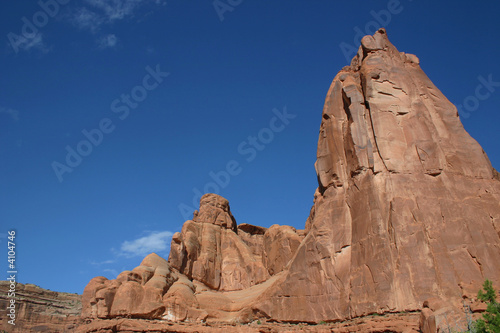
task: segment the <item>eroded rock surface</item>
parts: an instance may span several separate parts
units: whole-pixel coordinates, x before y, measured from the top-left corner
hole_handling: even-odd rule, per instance
[[[385,30],[381,29],[373,36],[364,36],[358,54],[351,63],[337,74],[327,94],[320,130],[316,167],[319,183],[310,217],[307,224],[307,234],[283,278],[257,307],[269,316],[278,320],[320,320],[350,318],[378,312],[395,312],[421,309],[424,300],[436,296],[460,306],[462,298],[474,298],[485,278],[493,280],[496,285],[500,285],[500,239],[498,234],[500,213],[500,182],[494,178],[494,170],[482,148],[463,128],[455,108],[421,70],[416,56],[400,53],[388,40]]]
[[[231,325],[226,323],[209,324],[189,323],[178,323],[155,320],[123,319],[115,319],[103,321],[96,321],[79,327],[76,333],[85,333],[89,332],[98,333],[123,332],[123,333],[138,332],[146,333],[173,332],[178,333],[182,332],[213,333],[288,333],[294,332],[313,333],[351,333],[355,332],[364,333],[394,332],[411,333],[416,333],[420,331],[418,326],[419,318],[418,313],[401,313],[399,314],[389,314],[382,316],[369,316],[339,323],[325,323],[317,324],[295,323],[297,324],[256,321],[246,324]]]
[[[82,307],[81,300],[81,295],[47,290],[32,284],[25,284],[17,283],[15,287],[15,297],[9,297],[10,281],[0,281],[0,331],[25,333],[34,332],[73,332],[81,322],[80,316]],[[15,299],[15,326],[8,323],[11,318],[7,316],[10,312],[8,308],[12,299]]]
[[[277,225],[266,228],[245,224],[237,225],[226,199],[214,194],[206,194],[201,198],[199,211],[173,236],[168,263],[156,256],[147,257],[141,266],[110,281],[101,277],[90,281],[83,295],[84,318],[135,317],[180,322],[202,322],[247,323],[257,320],[296,323],[313,323],[352,320],[383,314],[392,318],[404,318],[406,313],[428,333],[444,326],[443,315],[459,315],[463,302],[472,303],[485,278],[492,280],[497,289],[500,285],[500,183],[498,174],[479,145],[463,128],[456,109],[425,75],[416,56],[400,52],[389,42],[385,30],[381,29],[372,36],[365,36],[350,66],[344,67],[334,79],[327,94],[323,111],[315,165],[318,182],[310,215],[303,230]],[[416,326],[392,325],[374,320],[373,324],[357,326],[360,331],[416,331]]]
[[[195,212],[193,220],[185,222],[181,232],[174,235],[169,260],[171,265],[190,278],[201,282],[215,290],[241,290],[257,283],[265,281],[269,276],[262,262],[238,236],[238,230],[235,220],[230,211],[229,205],[227,200],[215,194],[208,194],[201,198],[199,212]]]
[[[87,319],[135,318],[177,321],[200,322],[207,320],[226,321],[247,321],[255,317],[250,305],[274,281],[271,277],[283,271],[292,258],[303,238],[303,232],[288,226],[273,225],[270,229],[246,224],[237,225],[235,219],[232,215],[227,200],[216,194],[205,194],[200,201],[200,209],[194,213],[193,220],[186,221],[181,232],[174,235],[172,241],[169,262],[153,253],[147,256],[139,266],[130,271],[123,272],[114,280],[109,280],[104,277],[97,277],[91,280],[85,289],[82,297],[83,307],[82,316]]]
[[[500,213],[500,184],[486,155],[477,142],[463,128],[456,109],[434,85],[420,68],[418,57],[398,52],[382,28],[373,36],[364,36],[358,54],[350,65],[339,72],[333,81],[326,98],[320,130],[316,167],[319,183],[310,217],[306,225],[307,234],[283,278],[256,307],[270,317],[280,320],[309,320],[313,321],[350,318],[378,312],[395,312],[421,309],[425,299],[437,296],[460,307],[462,298],[474,298],[486,277],[500,285],[500,239],[498,234]]]
[[[176,233],[173,237],[169,259],[171,265],[191,279],[201,282],[212,289],[222,291],[231,291],[242,290],[265,281],[272,275],[280,272],[290,260],[303,237],[292,227],[275,225],[268,229],[261,227],[245,224],[238,226],[230,211],[229,204],[227,200],[215,194],[206,194],[200,199],[200,212],[195,212],[193,220],[186,221],[180,233]]]
[[[179,278],[178,273],[172,270],[166,260],[153,253],[149,255],[142,261],[141,265],[135,268],[131,271],[124,271],[114,280],[109,280],[104,277],[97,277],[92,279],[84,290],[82,297],[82,305],[83,303],[82,316],[85,318],[107,318],[122,317],[145,318],[160,318],[165,312],[166,308],[163,301],[163,297],[170,288]]]

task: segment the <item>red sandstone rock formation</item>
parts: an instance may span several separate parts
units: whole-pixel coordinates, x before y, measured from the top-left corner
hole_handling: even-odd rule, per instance
[[[15,325],[9,324],[8,310],[7,306],[10,305],[11,297],[8,297],[10,282],[6,281],[0,281],[0,332],[18,332],[22,333],[37,332],[73,332],[81,322],[80,316],[82,307],[80,295],[67,293],[50,291],[31,284],[16,283],[15,304],[16,312]]]
[[[109,280],[104,277],[99,277],[93,278],[85,288],[82,298],[83,309],[81,314],[85,318],[108,318],[119,317],[154,318],[161,317],[166,310],[162,299],[165,294],[179,278],[178,274],[170,268],[166,260],[153,253],[149,255],[142,261],[141,265],[135,268],[131,271],[124,271],[114,280]]]
[[[192,221],[186,221],[180,234],[176,233],[173,237],[169,259],[169,263],[180,272],[190,278],[201,282],[212,289],[222,291],[232,291],[245,289],[268,280],[270,276],[280,272],[292,257],[299,245],[303,237],[292,227],[274,225],[268,229],[247,224],[243,224],[237,227],[235,220],[230,211],[228,200],[214,194],[205,194],[200,201],[200,211],[195,213]]]
[[[259,319],[270,321],[319,323],[345,320],[375,314],[421,311],[425,300],[439,299],[433,309],[427,307],[422,311],[421,326],[428,332],[440,326],[439,315],[461,307],[463,300],[472,301],[485,278],[500,286],[500,182],[485,153],[463,128],[456,109],[433,84],[421,69],[416,56],[399,52],[389,41],[383,28],[371,36],[365,36],[350,66],[344,67],[333,80],[325,101],[319,135],[316,169],[319,184],[304,232],[285,226],[273,226],[269,229],[245,224],[238,226],[225,199],[212,193],[202,197],[199,210],[173,238],[168,263],[155,255],[148,256],[142,264],[131,272],[124,272],[115,280],[109,281],[101,277],[90,281],[83,295],[83,316],[87,318],[129,317],[191,322],[249,322]]]
[[[493,280],[496,285],[500,284],[500,182],[494,178],[494,170],[482,148],[463,128],[455,108],[433,84],[420,68],[416,56],[398,52],[382,28],[373,36],[364,36],[358,54],[351,63],[337,74],[327,94],[321,125],[316,166],[319,182],[311,215],[306,226],[306,235],[283,278],[271,288],[255,307],[271,318],[284,321],[305,321],[336,320],[361,316],[371,313],[392,312],[421,309],[424,300],[435,296],[458,305],[463,298],[474,298],[485,278]]]
[[[169,263],[153,253],[147,256],[140,265],[131,271],[122,272],[115,280],[109,280],[103,277],[97,277],[91,280],[84,291],[82,301],[83,305],[82,316],[86,318],[110,318],[125,317],[155,319],[161,318],[176,321],[203,321],[208,318],[225,321],[246,321],[252,319],[251,303],[269,283],[271,277],[284,269],[303,239],[303,235],[292,227],[274,225],[269,229],[246,224],[238,226],[230,211],[228,200],[214,194],[206,194],[200,199],[200,212],[195,212],[193,220],[186,221],[181,232],[173,235]]]
[[[312,333],[350,333],[357,332],[361,333],[374,332],[394,332],[415,333],[419,332],[418,313],[408,313],[406,314],[390,314],[383,316],[370,316],[337,323],[323,323],[316,325],[310,325],[303,323],[292,324],[286,323],[253,322],[245,325],[232,325],[225,323],[212,324],[186,323],[188,322],[178,323],[169,321],[136,319],[113,319],[97,321],[82,325],[74,332],[78,333],[102,333],[121,332],[126,333],[137,332],[146,333],[173,332],[178,333],[183,332],[188,333],[192,332],[203,333],[287,333],[295,332]]]

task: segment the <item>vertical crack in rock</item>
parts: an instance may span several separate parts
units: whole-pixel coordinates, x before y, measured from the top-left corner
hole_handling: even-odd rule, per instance
[[[371,278],[371,280],[374,286],[377,284],[374,277],[373,273],[369,265],[367,264],[365,264],[365,266],[368,270],[369,274]]]
[[[468,247],[466,247],[466,250],[467,252],[470,256],[473,261],[478,267],[478,268],[480,271],[482,276],[484,277],[484,274],[481,262],[477,259],[477,257],[473,255],[470,251]]]
[[[384,167],[387,172],[388,170],[387,166],[380,152],[380,149],[378,145],[377,138],[375,131],[374,126],[371,109],[370,108],[369,102],[366,100],[365,101],[365,106],[369,116],[372,132],[377,153]],[[373,171],[375,172],[373,173],[379,173],[377,172]]]
[[[389,238],[391,242],[397,251],[398,248],[396,239],[396,235],[392,221],[393,215],[393,202],[391,199],[390,204],[389,210],[388,223],[387,221],[388,226],[387,233],[388,231]]]

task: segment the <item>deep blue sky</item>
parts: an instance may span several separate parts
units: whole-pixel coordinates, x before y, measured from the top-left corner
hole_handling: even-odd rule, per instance
[[[303,1],[234,0],[230,9],[218,14],[212,1],[147,0],[58,0],[67,4],[49,7],[50,15],[45,15],[37,1],[4,1],[0,14],[0,136],[0,257],[3,279],[7,277],[6,231],[16,229],[18,280],[54,290],[81,293],[90,279],[100,274],[113,279],[118,272],[135,267],[150,250],[167,258],[171,233],[179,231],[186,217],[178,210],[181,205],[191,212],[195,189],[202,191],[213,174],[230,167],[236,170],[219,193],[228,199],[237,222],[261,225],[288,224],[302,229],[309,213],[317,183],[313,165],[324,98],[333,77],[348,62],[339,45],[357,47],[361,34],[372,33],[378,25],[375,14],[392,9],[392,15],[379,15],[391,41],[401,51],[417,54],[425,72],[454,104],[469,103],[468,117],[462,120],[467,131],[481,144],[496,168],[500,170],[499,137],[500,87],[493,87],[489,97],[479,101],[474,96],[481,77],[500,82],[499,1]],[[101,125],[109,131],[82,161],[59,179],[52,166],[66,164],[67,147],[86,150],[84,130],[91,131]],[[249,136],[259,135],[266,143],[261,151],[251,150]],[[284,113],[296,116],[285,123],[273,120],[276,113]],[[159,70],[158,82],[147,74]],[[121,99],[133,93],[129,106]],[[35,18],[37,32],[28,30]],[[265,130],[272,123],[276,132]]]

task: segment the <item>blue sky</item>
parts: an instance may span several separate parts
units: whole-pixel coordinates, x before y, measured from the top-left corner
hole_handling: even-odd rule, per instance
[[[101,275],[114,279],[117,273],[138,266],[144,256],[153,251],[167,258],[172,233],[179,231],[200,198],[196,193],[217,192],[228,199],[237,222],[261,225],[286,224],[303,229],[317,184],[313,165],[324,97],[335,74],[350,61],[362,35],[370,34],[382,24],[398,50],[418,55],[425,72],[453,103],[462,106],[462,120],[467,131],[481,144],[496,168],[500,170],[499,135],[500,75],[499,2],[399,0],[379,1],[302,1],[224,0],[195,2],[172,0],[44,0],[5,2],[0,13],[0,179],[0,250],[2,275],[7,276],[7,231],[16,229],[17,281],[36,284],[52,290],[80,293],[91,278]],[[488,86],[478,95],[476,89],[486,81]]]

